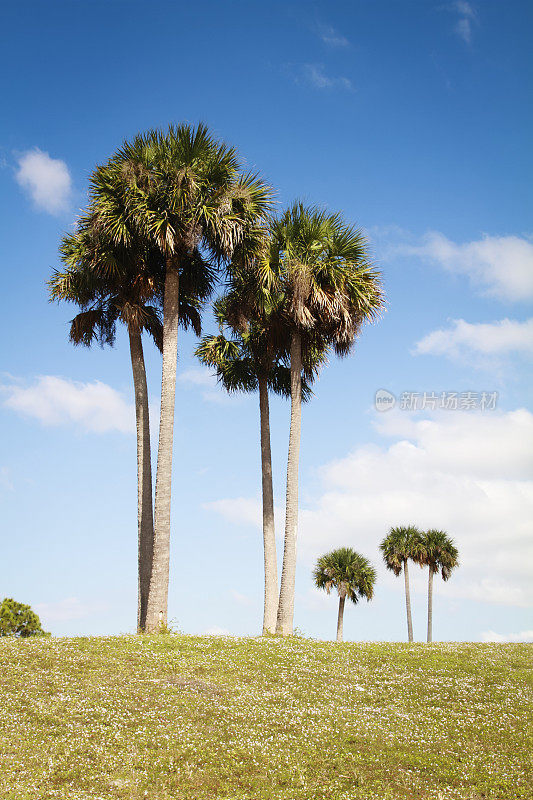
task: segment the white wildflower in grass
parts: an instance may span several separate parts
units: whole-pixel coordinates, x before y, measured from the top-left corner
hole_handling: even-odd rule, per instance
[[[166,636],[69,639],[0,640],[0,799],[5,800],[258,800],[355,800],[460,799],[526,800],[531,797],[531,673],[533,646],[518,644],[440,644],[430,646],[374,643],[337,645],[301,639]]]

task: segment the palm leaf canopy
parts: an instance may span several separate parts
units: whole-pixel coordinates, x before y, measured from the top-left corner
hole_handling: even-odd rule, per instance
[[[307,207],[297,201],[281,216],[271,221],[269,241],[259,269],[264,286],[273,287],[283,296],[283,313],[289,325],[298,329],[302,335],[315,333],[319,338],[329,343],[339,355],[344,355],[351,349],[363,323],[374,321],[385,306],[380,275],[370,262],[367,239],[360,231],[344,222],[339,214],[330,214],[315,207]]]
[[[411,525],[407,526],[400,526],[391,528],[390,532],[381,542],[380,547],[386,567],[393,572],[397,577],[401,572],[405,563],[409,559],[421,564],[424,556],[424,550],[422,540],[422,535],[416,526]]]
[[[453,569],[459,565],[459,556],[457,548],[451,538],[442,530],[431,529],[422,534],[422,546],[423,550],[422,563],[428,566],[431,571],[435,574],[440,570],[443,581],[447,581],[451,575]]]
[[[127,242],[134,229],[155,244],[166,258],[175,258],[181,270],[184,254],[198,250],[207,253],[215,264],[228,259],[247,233],[266,217],[271,205],[272,191],[257,175],[243,173],[235,149],[215,140],[203,123],[196,126],[182,124],[169,127],[167,132],[152,130],[125,143],[109,162],[95,171],[91,184],[91,195],[100,225],[111,234],[116,242]]]
[[[220,334],[204,337],[195,351],[202,364],[214,368],[219,381],[228,392],[253,392],[257,390],[259,377],[266,378],[269,390],[286,397],[290,397],[291,385],[288,341],[284,339],[273,314],[262,313],[256,308],[254,317],[235,320],[245,306],[246,300],[239,304],[239,300],[243,297],[242,290],[233,282],[231,290],[214,303],[214,314],[220,329]],[[308,346],[302,370],[302,399],[307,402],[312,396],[311,385],[318,373],[319,366],[326,360],[326,347],[312,349]],[[230,336],[225,335],[226,329],[230,330]]]
[[[358,602],[360,598],[372,599],[376,574],[375,570],[367,559],[350,548],[343,547],[335,550],[319,558],[313,573],[315,585],[321,589],[325,589],[329,595],[332,588],[336,588],[340,597],[346,597],[354,603]]]
[[[60,256],[64,266],[63,271],[55,270],[48,284],[51,300],[73,302],[83,310],[71,321],[70,338],[73,343],[89,346],[96,339],[102,344],[114,344],[117,320],[149,334],[158,348],[162,350],[162,329],[161,310],[164,282],[164,259],[157,248],[132,235],[126,243],[115,242],[95,220],[95,215],[90,211],[80,221],[76,232],[63,238],[60,248]],[[212,271],[196,249],[183,258],[179,310],[180,325],[185,328],[192,327],[197,335],[201,335],[201,309],[211,291]]]
[[[266,369],[262,360],[257,360],[255,356],[255,348],[249,344],[253,333],[249,332],[245,335],[233,334],[232,338],[228,338],[223,334],[204,336],[196,349],[195,354],[204,365],[213,368],[218,381],[229,393],[239,392],[252,393],[258,390],[259,377],[265,375],[269,389],[276,394],[289,398],[291,391],[290,369],[286,364],[275,361]],[[302,380],[302,399],[305,403],[312,397],[311,384],[303,375]]]

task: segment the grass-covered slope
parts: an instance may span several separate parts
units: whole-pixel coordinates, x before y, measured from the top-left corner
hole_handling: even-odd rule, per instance
[[[172,636],[23,640],[0,639],[0,797],[4,800],[147,798],[154,800],[210,800],[216,798],[310,800],[315,797],[342,800],[381,798],[532,798],[530,721],[532,648],[527,645],[462,645],[334,644],[295,639],[289,641]]]

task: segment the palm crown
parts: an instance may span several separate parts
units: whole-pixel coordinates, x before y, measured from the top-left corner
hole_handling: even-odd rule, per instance
[[[384,304],[380,278],[368,259],[368,242],[360,231],[344,222],[339,214],[333,214],[296,202],[280,217],[272,221],[270,231],[270,244],[266,255],[271,283],[279,282],[285,299],[283,310],[288,323],[303,334],[315,331],[326,341],[334,346],[337,353],[342,356],[350,349],[363,322],[375,320]]]
[[[443,531],[434,529],[430,529],[422,535],[422,547],[421,564],[429,566],[431,573],[436,574],[440,569],[442,580],[447,581],[450,577],[453,569],[457,567],[459,563],[458,551],[452,539]]]
[[[257,226],[257,220],[265,216],[270,208],[271,191],[256,175],[242,173],[235,149],[215,140],[202,123],[195,127],[183,124],[170,127],[166,133],[155,130],[135,137],[132,142],[126,142],[109,163],[96,171],[91,186],[91,194],[97,206],[98,217],[104,227],[113,230],[116,241],[128,241],[132,225],[157,245],[165,256],[181,259],[184,254],[200,248],[217,259],[229,258],[249,227]]]
[[[356,604],[361,598],[372,599],[373,595],[373,589],[376,577],[376,572],[367,559],[350,548],[344,547],[335,550],[319,558],[313,573],[316,588],[325,589],[328,595],[332,588],[336,588],[340,597],[346,597]]]
[[[424,552],[422,543],[421,532],[414,526],[400,526],[392,528],[389,533],[380,544],[380,547],[386,567],[393,572],[397,576],[401,573],[407,561],[412,560],[420,564]]]
[[[48,283],[51,299],[72,302],[81,307],[81,312],[71,321],[70,338],[73,343],[89,346],[97,338],[101,344],[114,344],[117,320],[140,331],[146,330],[161,350],[162,326],[159,309],[162,290],[161,271],[155,259],[138,248],[113,244],[99,231],[95,229],[88,218],[81,221],[76,232],[64,237],[60,249],[60,256],[65,268],[62,272],[56,269]],[[186,313],[195,328],[199,319],[198,310],[193,307]]]

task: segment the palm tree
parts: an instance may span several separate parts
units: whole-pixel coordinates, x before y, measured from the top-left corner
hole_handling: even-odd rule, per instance
[[[343,547],[335,550],[319,558],[313,573],[315,584],[318,588],[323,589],[329,594],[333,587],[337,589],[339,602],[336,641],[343,642],[343,617],[346,597],[355,604],[363,597],[368,601],[372,599],[376,574],[375,570],[367,559],[350,548]]]
[[[246,327],[232,331],[231,338],[225,337],[224,328],[231,327],[228,311],[238,306],[237,299],[227,295],[214,303],[214,311],[221,330],[219,334],[204,337],[196,351],[197,356],[204,365],[215,368],[218,380],[228,392],[259,392],[262,492],[264,562],[264,588],[263,635],[275,633],[278,599],[277,558],[276,550],[269,411],[269,390],[286,397],[290,397],[290,371],[286,364],[286,351],[276,346],[276,333],[269,325],[269,319],[266,315],[247,322]],[[302,380],[302,392],[304,401],[311,396],[310,384],[316,371],[317,363],[305,364]],[[313,356],[317,362],[321,357],[317,352]]]
[[[138,537],[138,591],[137,630],[144,630],[152,558],[153,536],[152,484],[148,394],[141,332],[147,331],[161,350],[162,330],[155,282],[148,272],[142,275],[144,265],[125,250],[106,245],[90,225],[82,223],[76,233],[63,238],[60,250],[61,258],[66,267],[64,272],[56,271],[49,282],[50,296],[52,300],[73,302],[82,309],[71,322],[70,340],[76,345],[90,346],[96,338],[101,345],[114,343],[117,320],[124,322],[128,330],[135,397],[137,440]],[[112,273],[106,275],[106,267],[112,260],[114,267]],[[151,297],[157,305],[147,305]],[[137,269],[136,275],[131,271],[134,264]]]
[[[408,641],[413,642],[413,634],[408,566],[408,561],[413,560],[420,565],[423,552],[421,533],[415,526],[405,526],[393,527],[380,544],[380,548],[386,565],[397,577],[403,571],[405,584],[406,606],[408,634]]]
[[[270,206],[270,190],[256,175],[242,174],[235,150],[215,140],[204,125],[191,126],[182,124],[166,132],[151,131],[125,143],[109,163],[98,171],[91,187],[100,223],[120,241],[128,240],[130,220],[138,232],[158,248],[165,261],[163,312],[162,386],[154,515],[154,547],[146,626],[148,631],[153,631],[167,622],[170,542],[171,486],[180,289],[185,264],[192,262],[198,283],[206,288],[202,300],[212,291],[216,266],[231,255],[247,229],[265,216]],[[119,188],[111,198],[105,187],[110,183]]]
[[[302,367],[308,348],[323,350],[332,347],[339,356],[346,355],[352,347],[363,323],[375,319],[384,304],[379,275],[370,264],[366,239],[358,230],[344,222],[339,214],[330,214],[297,202],[279,218],[272,221],[270,232],[270,244],[262,268],[265,279],[272,283],[278,282],[284,298],[282,315],[290,334],[291,412],[287,476],[284,553],[276,630],[280,635],[291,635],[293,627],[297,529],[298,525],[298,482],[302,395],[301,382]]]
[[[101,345],[114,345],[117,321],[124,322],[128,331],[135,397],[137,440],[138,524],[138,593],[137,630],[145,630],[147,604],[152,562],[153,531],[152,477],[148,396],[142,337],[143,331],[147,331],[160,351],[162,344],[162,324],[160,316],[164,272],[161,258],[157,250],[144,248],[132,238],[127,248],[110,240],[95,225],[90,211],[80,221],[76,232],[63,238],[60,248],[60,256],[65,268],[63,272],[55,271],[48,283],[51,300],[73,302],[82,309],[71,322],[70,339],[74,344],[89,346],[97,339]],[[180,322],[185,327],[191,325],[197,334],[201,332],[200,317],[196,296],[191,299],[185,291],[180,298]]]
[[[452,539],[443,531],[431,529],[422,534],[421,540],[422,552],[420,564],[429,566],[428,587],[428,616],[427,639],[428,644],[432,641],[433,590],[433,576],[440,571],[443,580],[447,581],[450,577],[452,572],[459,564],[458,551]]]

